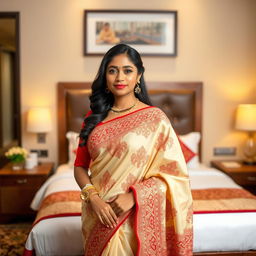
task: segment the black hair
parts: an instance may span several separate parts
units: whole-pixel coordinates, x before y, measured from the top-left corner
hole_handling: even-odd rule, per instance
[[[90,107],[93,113],[84,119],[84,125],[80,133],[81,142],[81,146],[86,144],[89,135],[96,125],[100,122],[105,119],[109,111],[114,103],[114,97],[111,92],[107,91],[106,74],[107,67],[114,57],[121,54],[126,54],[130,61],[135,65],[137,69],[139,74],[141,75],[140,80],[140,84],[141,92],[135,95],[138,99],[148,105],[152,105],[147,92],[143,74],[145,70],[139,53],[133,48],[125,44],[117,44],[107,51],[102,60],[97,74],[95,79],[92,84],[92,93],[89,98],[90,100]]]

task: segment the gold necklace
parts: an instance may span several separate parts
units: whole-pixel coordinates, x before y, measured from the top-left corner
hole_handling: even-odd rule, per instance
[[[111,108],[111,111],[115,113],[122,113],[130,110],[136,106],[138,102],[138,97],[136,101],[132,106],[131,106],[127,108],[123,109],[117,109]]]

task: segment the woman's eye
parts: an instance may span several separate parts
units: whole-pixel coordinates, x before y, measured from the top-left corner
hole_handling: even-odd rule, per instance
[[[126,74],[130,74],[128,73],[134,72],[130,69],[128,69],[124,70],[125,75]]]
[[[109,69],[108,72],[110,74],[115,74],[116,72],[116,70],[114,69]]]

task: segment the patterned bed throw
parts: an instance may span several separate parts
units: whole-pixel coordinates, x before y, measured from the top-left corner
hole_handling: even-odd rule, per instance
[[[49,195],[44,199],[39,210],[35,220],[34,223],[35,224],[41,220],[46,218],[50,218],[66,216],[70,216],[81,215],[81,206],[80,191],[63,191],[59,192],[56,192]]]
[[[256,212],[256,196],[247,191],[243,189],[225,188],[213,188],[209,189],[202,189],[192,190],[194,214],[205,213],[217,213],[240,212]],[[42,204],[38,212],[36,219],[34,223],[36,223],[43,219],[56,217],[67,216],[81,215],[81,206],[80,191],[62,191],[51,194],[44,199]]]
[[[225,188],[212,188],[210,189],[200,189],[192,191],[194,213],[217,213],[238,212],[256,212],[256,196],[247,191],[243,189]]]

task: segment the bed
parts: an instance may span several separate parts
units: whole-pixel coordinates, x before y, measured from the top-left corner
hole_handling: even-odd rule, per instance
[[[256,255],[256,197],[244,190],[223,173],[216,169],[207,167],[200,162],[201,157],[202,129],[202,95],[203,87],[201,82],[174,83],[170,82],[148,83],[148,87],[153,104],[161,108],[170,119],[175,130],[182,141],[197,154],[188,163],[188,167],[194,201],[194,256],[219,255],[228,256],[237,255]],[[83,118],[89,107],[90,83],[66,82],[60,82],[57,87],[58,117],[58,157],[59,161],[57,171],[43,185],[34,197],[31,207],[38,212],[36,219],[26,242],[24,255],[64,256],[83,255],[82,239],[80,218],[81,214],[79,192],[79,188],[74,180],[72,164],[74,160],[74,153],[76,142],[76,136],[80,129]]]

